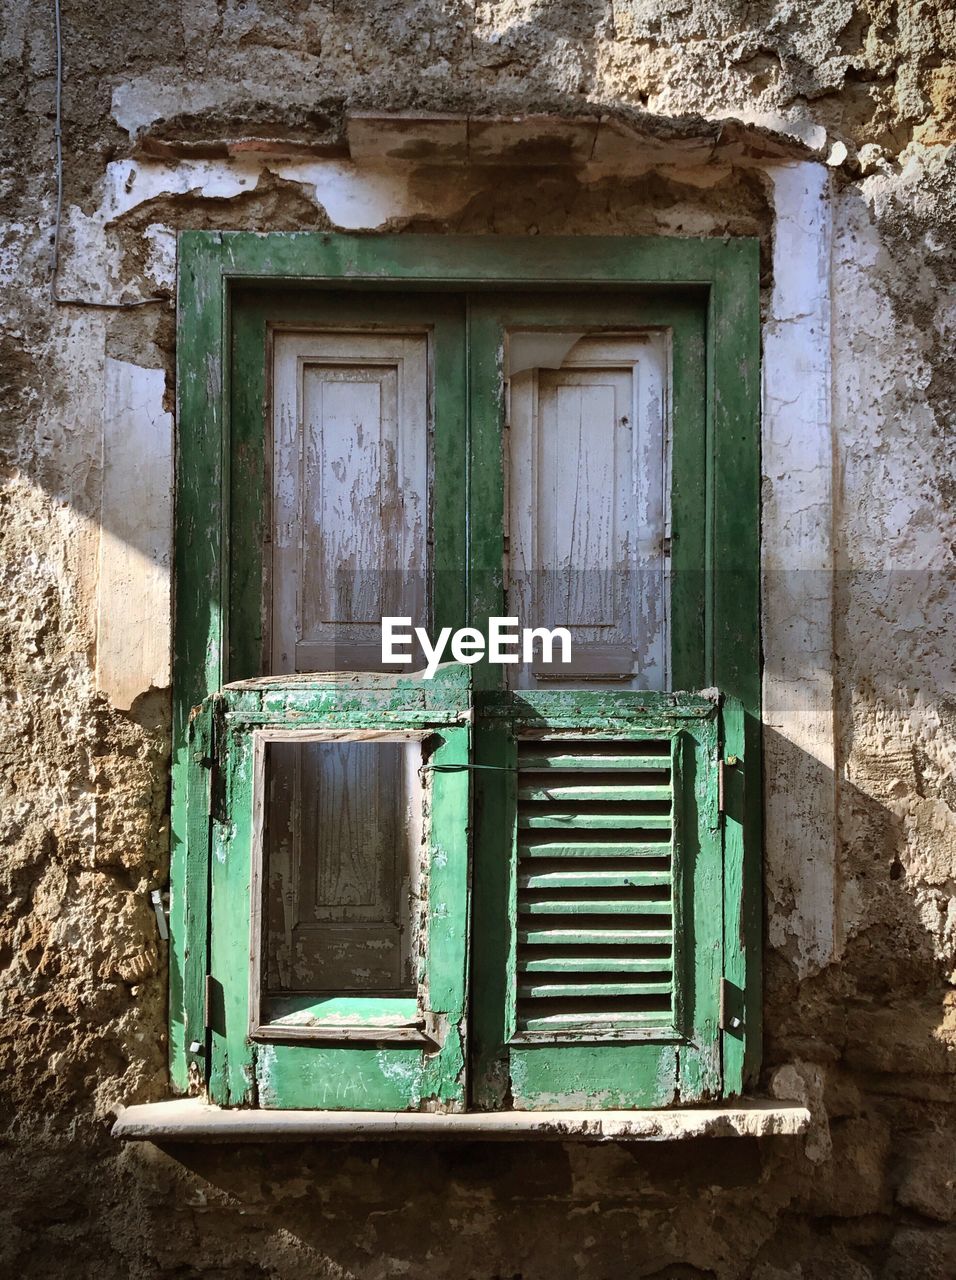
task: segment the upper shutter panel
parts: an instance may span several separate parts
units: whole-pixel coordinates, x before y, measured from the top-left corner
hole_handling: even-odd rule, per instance
[[[512,374],[509,385],[508,495],[508,612],[529,625],[567,628],[571,638],[571,663],[535,661],[514,671],[514,685],[537,688],[559,680],[662,690],[668,686],[669,438],[667,399],[669,349],[666,333],[640,329],[627,334],[584,337],[574,344],[558,368],[530,368]],[[516,333],[512,342],[530,335]]]
[[[428,615],[429,457],[429,339],[425,331],[367,332],[334,330],[278,333],[274,340],[273,516],[271,581],[272,673],[342,670],[381,670],[381,617],[408,616],[414,626],[426,626]]]

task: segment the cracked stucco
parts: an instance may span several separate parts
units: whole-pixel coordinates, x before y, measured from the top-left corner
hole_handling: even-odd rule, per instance
[[[241,1160],[212,1150],[117,1149],[106,1136],[111,1105],[165,1094],[165,964],[147,894],[166,879],[168,751],[168,537],[174,326],[169,304],[116,313],[51,307],[46,280],[52,212],[52,21],[46,7],[6,0],[0,38],[6,98],[0,183],[4,490],[2,889],[2,1087],[17,1139],[3,1150],[2,1267],[22,1276],[518,1276],[637,1276],[771,1280],[948,1280],[956,1271],[952,1152],[956,1149],[956,913],[953,446],[956,308],[956,18],[950,5],[919,0],[741,6],[724,3],[345,3],[161,0],[114,9],[64,0],[66,193],[60,294],[106,300],[172,295],[176,231],[187,228],[442,230],[482,233],[749,234],[761,237],[764,270],[765,452],[765,636],[768,657],[766,1083],[807,1096],[816,1116],[812,1146],[724,1141],[702,1158],[693,1142],[640,1150],[582,1146],[248,1149]],[[344,147],[346,110],[658,117],[746,120],[800,140],[804,158],[772,166],[742,146],[708,163],[673,143],[671,158],[531,172],[355,164]],[[228,154],[215,140],[261,137],[286,152]]]

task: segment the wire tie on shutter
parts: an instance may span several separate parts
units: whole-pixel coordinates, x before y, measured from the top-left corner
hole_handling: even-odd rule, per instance
[[[460,763],[458,764],[430,764],[422,766],[422,771],[446,772],[464,770],[487,770],[511,772],[517,772],[516,766],[505,766],[488,764],[468,763]]]

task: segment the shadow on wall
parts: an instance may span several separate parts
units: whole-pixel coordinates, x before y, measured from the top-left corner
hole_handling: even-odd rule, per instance
[[[904,1076],[915,1097],[920,1081],[945,1080],[956,1101],[956,1023],[952,985],[953,960],[947,877],[939,884],[921,878],[919,868],[905,869],[919,855],[918,836],[906,804],[891,806],[842,776],[837,783],[837,829],[833,839],[834,868],[818,868],[812,857],[774,867],[774,848],[765,846],[765,1071],[796,1057],[859,1073],[862,1087],[880,1091],[882,1076]],[[795,960],[797,949],[792,932],[795,894],[811,898],[815,881],[823,893],[833,892],[834,960],[800,980]],[[765,759],[772,761],[773,775],[764,785],[788,785],[796,778],[824,793],[835,786],[833,772],[772,729],[764,727]],[[820,900],[821,913],[829,911],[832,903]],[[792,838],[799,849],[800,832]]]
[[[136,1247],[158,1260],[188,1254],[197,1276],[216,1264],[232,1276],[268,1263],[277,1275],[380,1276],[423,1273],[451,1280],[548,1280],[569,1275],[687,1280],[700,1277],[852,1277],[856,1280],[949,1280],[945,1214],[955,1210],[950,1154],[955,1137],[956,1059],[943,1034],[950,995],[920,894],[899,871],[907,837],[904,819],[854,785],[840,786],[840,823],[847,837],[840,863],[865,898],[836,963],[801,982],[784,951],[767,947],[764,1085],[779,1066],[797,1064],[790,1078],[805,1085],[818,1122],[810,1139],[706,1139],[661,1144],[415,1143],[130,1147],[120,1156],[126,1176],[174,1210],[176,1246],[166,1239],[167,1215],[140,1220],[119,1252]],[[811,777],[832,788],[834,776],[770,730],[766,749],[779,779]],[[944,1145],[927,1143],[927,1113]],[[768,923],[787,903],[770,901]]]

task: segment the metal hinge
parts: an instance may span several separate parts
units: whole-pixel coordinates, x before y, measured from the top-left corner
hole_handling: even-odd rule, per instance
[[[206,810],[207,816],[211,817],[213,813],[213,805],[215,774],[215,758],[206,755],[198,751],[193,753],[193,761],[206,770]]]
[[[152,889],[150,893],[150,901],[155,915],[158,933],[161,940],[168,940],[169,936],[167,918],[167,909],[162,892],[158,889]]]
[[[725,815],[725,767],[723,758],[719,758],[717,768],[718,772],[717,781],[717,809],[719,817]]]
[[[203,1019],[204,1039],[208,1044],[208,1036],[212,1032],[215,1006],[215,980],[211,974],[207,974],[204,981],[203,1004]],[[197,1057],[203,1057],[206,1052],[206,1044],[194,1038],[188,1045],[188,1052]]]
[[[728,755],[725,760],[722,756],[718,762],[718,797],[717,806],[719,815],[723,817],[726,813],[725,794],[725,779],[726,769],[734,767],[739,764],[739,758],[735,755]]]

